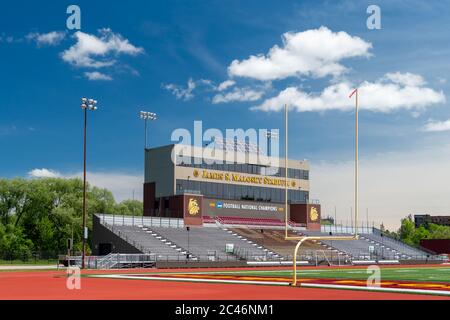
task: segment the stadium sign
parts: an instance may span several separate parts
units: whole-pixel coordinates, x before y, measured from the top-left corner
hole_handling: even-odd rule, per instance
[[[193,176],[196,178],[201,178],[207,180],[215,180],[233,182],[251,184],[267,185],[276,186],[285,186],[285,179],[282,179],[265,176],[248,175],[244,175],[236,173],[232,173],[216,171],[212,171],[204,170],[200,173],[196,168],[193,172]],[[297,185],[296,181],[288,180],[288,187],[295,188]]]
[[[284,213],[284,204],[269,204],[262,202],[254,202],[232,201],[226,201],[222,200],[218,201],[213,199],[205,199],[208,210],[211,214],[213,212],[219,215],[222,215],[230,213],[243,213],[256,212],[268,214],[275,214]]]

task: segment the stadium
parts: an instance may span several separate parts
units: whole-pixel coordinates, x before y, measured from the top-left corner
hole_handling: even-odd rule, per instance
[[[93,255],[106,256],[110,254],[143,254],[156,265],[163,263],[195,263],[216,263],[224,265],[275,265],[292,261],[293,248],[297,241],[285,239],[285,218],[288,217],[288,232],[294,236],[341,236],[350,235],[356,231],[361,235],[358,240],[336,241],[310,241],[300,249],[301,263],[312,265],[390,263],[440,261],[440,257],[406,245],[383,235],[382,231],[363,222],[355,230],[355,226],[321,225],[321,208],[318,200],[309,200],[309,162],[288,159],[288,178],[285,186],[285,168],[259,164],[261,153],[257,148],[245,143],[229,142],[216,144],[211,148],[213,156],[205,158],[206,149],[176,144],[145,150],[144,217],[110,215],[101,213],[95,215],[93,226]],[[283,164],[283,159],[269,157],[267,163]],[[236,162],[222,163],[225,155]],[[285,200],[285,188],[289,192]]]
[[[357,314],[355,300],[450,300],[450,224],[448,186],[450,176],[449,61],[450,33],[438,32],[450,27],[447,16],[450,0],[429,4],[383,1],[378,5],[353,0],[341,1],[166,1],[117,2],[111,1],[82,1],[82,5],[47,5],[41,1],[4,3],[4,30],[0,34],[4,93],[0,135],[2,149],[0,183],[0,300],[115,300],[94,307],[104,318],[109,312],[131,318],[136,310],[154,318],[160,311],[167,313],[161,319],[222,315],[267,315],[285,319],[310,312],[312,316]],[[404,308],[397,304],[394,308],[366,307],[359,315],[399,312],[425,310],[429,319],[432,311],[448,310],[434,306]],[[57,312],[51,302],[42,314],[84,317],[86,306],[73,307],[62,303],[62,312]],[[323,302],[304,304],[298,300],[347,300],[326,308]],[[120,306],[117,300],[147,300],[144,305]],[[12,303],[14,312],[28,310],[36,317],[36,306],[21,308]]]
[[[331,299],[336,300],[377,299],[450,299],[448,257],[407,245],[390,237],[381,230],[362,222],[357,225],[321,224],[321,207],[319,201],[310,199],[309,163],[304,160],[289,160],[263,156],[259,150],[246,143],[216,143],[210,156],[205,156],[210,149],[174,144],[145,150],[144,215],[122,215],[98,213],[93,216],[92,254],[85,257],[85,267],[79,275],[80,290],[66,290],[73,279],[72,273],[83,266],[81,256],[61,256],[58,270],[0,273],[3,289],[0,293],[1,299],[111,299],[191,300],[282,299]],[[299,239],[303,239],[298,254],[294,259],[294,248],[299,246]],[[235,160],[221,163],[224,153]],[[266,164],[261,165],[261,155]]]
[[[309,162],[288,159],[288,180],[284,179],[286,173],[282,158],[273,159],[263,166],[257,159],[261,152],[247,143],[216,143],[211,156],[205,158],[206,148],[174,144],[145,150],[144,216],[135,216],[98,213],[93,216],[92,255],[86,257],[86,268],[83,272],[83,281],[94,283],[92,297],[102,298],[100,287],[107,283],[123,299],[159,299],[155,292],[170,287],[162,299],[179,299],[182,291],[189,288],[192,299],[273,299],[275,294],[284,299],[441,299],[450,295],[448,272],[448,257],[407,245],[386,235],[380,230],[363,222],[358,225],[321,225],[321,208],[318,200],[309,200]],[[374,265],[383,273],[379,285],[369,285],[367,278]],[[306,240],[299,250],[293,274],[294,249],[302,237],[319,237],[323,240]],[[81,256],[61,257],[66,266],[82,266]],[[134,293],[124,293],[121,288],[127,285],[128,279],[140,284]],[[298,279],[299,292],[284,291],[291,285],[294,273]],[[220,164],[218,160],[224,152],[236,160]],[[213,291],[205,297],[201,292],[205,285]],[[359,236],[355,239],[349,239],[356,231]],[[339,241],[334,238],[329,236],[344,238]]]

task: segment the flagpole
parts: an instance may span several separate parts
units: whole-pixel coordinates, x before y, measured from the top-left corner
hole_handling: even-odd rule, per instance
[[[354,198],[355,203],[354,228],[354,235],[357,239],[357,225],[358,221],[359,203],[358,193],[359,185],[359,111],[358,90],[357,88],[350,94],[349,99],[355,94],[355,183],[354,181],[355,187],[355,193]]]
[[[359,209],[359,197],[358,199],[359,193],[359,139],[359,119],[358,96],[358,89],[355,90],[356,98],[355,109],[356,107],[355,118],[355,131],[356,129],[355,137],[356,135],[355,142],[355,227],[354,232],[355,238],[357,235],[357,225]]]
[[[288,236],[288,190],[287,186],[288,176],[288,107],[286,103],[285,106],[285,238],[289,237]]]

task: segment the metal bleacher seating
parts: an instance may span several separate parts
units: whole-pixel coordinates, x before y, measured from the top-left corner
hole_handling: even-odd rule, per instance
[[[233,228],[232,230],[241,235],[259,244],[285,258],[291,259],[298,241],[294,240],[285,240],[285,231],[278,229],[258,229],[243,227],[238,228]],[[320,251],[327,256],[331,255],[331,251],[325,251],[323,246],[313,241],[306,241],[300,249],[299,254],[302,255],[309,255],[316,251]],[[288,235],[291,236],[298,236],[298,235],[289,230]]]
[[[384,239],[374,234],[361,234],[358,240],[338,240],[334,241],[330,240],[322,240],[321,242],[340,251],[344,252],[356,259],[410,259],[417,258],[422,259],[427,255],[424,252],[399,243],[392,239],[387,239],[387,237],[383,237]],[[316,231],[308,231],[306,230],[301,233],[310,236],[329,236],[329,234]],[[344,233],[333,233],[333,236],[349,236],[352,234]]]
[[[113,231],[128,242],[134,245],[144,253],[148,253],[155,254],[156,259],[171,260],[176,260],[185,259],[186,251],[168,241],[163,241],[166,239],[159,238],[146,227],[132,226],[114,226]]]
[[[271,254],[262,247],[257,245],[227,229],[217,228],[190,228],[190,232],[183,228],[151,227],[151,230],[164,237],[176,244],[182,246],[189,251],[192,256],[202,260],[206,259],[211,260],[226,260],[239,258],[250,259],[263,259]],[[225,251],[226,244],[234,244],[234,253],[230,254]]]
[[[362,234],[361,237],[369,240],[369,242],[378,247],[382,247],[385,246],[391,250],[389,251],[398,252],[402,255],[405,255],[412,258],[417,257],[423,258],[428,253],[421,250],[407,245],[401,242],[386,236],[383,236],[373,233],[371,234]]]
[[[328,246],[336,249],[349,255],[356,259],[367,259],[371,257],[370,249],[368,248],[372,245],[362,238],[357,240],[321,240],[320,242]],[[323,233],[319,231],[311,231],[305,230],[301,233],[308,236],[329,236],[329,233]],[[338,233],[333,233],[333,236],[350,236],[350,234]]]

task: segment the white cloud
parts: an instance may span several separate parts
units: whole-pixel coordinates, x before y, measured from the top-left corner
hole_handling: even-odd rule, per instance
[[[187,86],[186,88],[173,84],[169,84],[163,85],[163,88],[169,91],[174,95],[175,95],[177,99],[182,99],[186,101],[192,99],[194,96],[193,92],[194,90],[197,86],[196,82],[191,78],[188,81]]]
[[[133,189],[135,192],[135,199],[142,201],[143,193],[142,194],[143,186],[143,175],[136,175],[118,172],[87,172],[87,178],[89,183],[100,188],[105,188],[111,191],[118,202],[128,199],[132,199],[133,193]],[[81,178],[82,174],[81,172],[71,176]]]
[[[75,44],[61,54],[63,60],[77,67],[85,67],[98,68],[110,66],[116,63],[112,56],[120,54],[136,55],[141,53],[145,50],[132,44],[128,40],[106,28],[106,29],[99,29],[99,36],[89,34],[79,31],[75,32],[74,37],[77,40]]]
[[[413,74],[408,72],[404,73],[397,72],[393,73],[387,73],[385,76],[386,79],[391,82],[406,86],[422,86],[426,84],[426,83],[422,76],[415,74]]]
[[[118,172],[87,172],[87,180],[89,184],[96,186],[100,188],[105,188],[111,191],[118,202],[128,199],[132,199],[134,189],[135,193],[135,199],[142,201],[143,177],[142,175],[137,175]],[[42,168],[43,169],[33,169],[27,174],[31,178],[78,178],[82,179],[83,175],[83,172],[73,173],[60,173],[54,170]]]
[[[450,131],[450,120],[446,120],[448,121],[441,121],[443,122],[437,121],[432,121],[426,124],[422,129],[422,131],[429,132],[435,132]]]
[[[39,45],[48,45],[50,46],[59,44],[65,37],[65,32],[57,31],[51,31],[53,32],[43,33],[45,34],[37,33],[30,33],[25,37],[29,40],[33,40]]]
[[[420,82],[421,77],[416,75],[408,74],[395,74],[396,83],[392,81],[392,73],[390,77],[385,77],[376,82],[364,82],[358,86],[359,94],[360,108],[380,112],[388,112],[399,109],[406,109],[411,110],[424,108],[428,106],[445,102],[446,98],[442,91],[438,92],[430,88],[421,86],[424,82]],[[326,87],[323,91],[318,94],[311,94],[303,91],[295,87],[289,87],[280,92],[278,96],[268,99],[260,105],[252,108],[264,111],[280,111],[286,103],[299,112],[312,111],[341,110],[345,111],[354,109],[354,99],[349,99],[349,94],[353,91],[355,86],[348,82],[341,82]]]
[[[222,94],[217,94],[213,97],[212,102],[214,104],[225,103],[237,101],[243,102],[244,101],[255,101],[259,100],[263,96],[265,92],[262,90],[255,90],[248,88],[235,88],[230,92]]]
[[[62,175],[58,172],[53,170],[45,169],[47,168],[37,169],[37,168],[28,172],[28,176],[32,178],[53,178],[62,177]]]
[[[228,68],[228,72],[230,76],[248,77],[260,80],[271,80],[282,79],[293,76],[307,76],[322,77],[330,75],[336,76],[341,74],[346,71],[345,67],[339,63],[343,59],[355,57],[370,57],[369,51],[372,47],[371,43],[365,41],[358,37],[349,35],[345,32],[334,32],[323,26],[318,29],[314,29],[296,33],[290,32],[283,34],[283,47],[276,45],[270,49],[267,55],[251,55],[248,59],[240,61],[235,59]]]
[[[233,80],[228,80],[224,81],[217,86],[217,91],[223,91],[235,85],[236,82]]]
[[[448,214],[450,210],[450,202],[448,194],[448,182],[450,178],[450,145],[445,144],[438,146],[425,147],[421,149],[415,148],[409,152],[380,154],[367,159],[363,157],[360,164],[360,220],[366,220],[366,208],[369,208],[369,220],[379,223],[383,222],[392,229],[397,229],[400,223],[400,219],[410,214],[418,214],[422,213],[436,215]],[[338,163],[328,162],[311,162],[311,199],[320,199],[322,206],[322,216],[334,215],[334,207],[337,206],[337,220],[350,221],[350,209],[354,204],[354,165],[353,161]]]
[[[111,81],[112,79],[112,77],[108,75],[101,73],[97,71],[93,71],[95,72],[85,72],[84,74],[86,78],[92,81],[102,80],[105,81]]]

